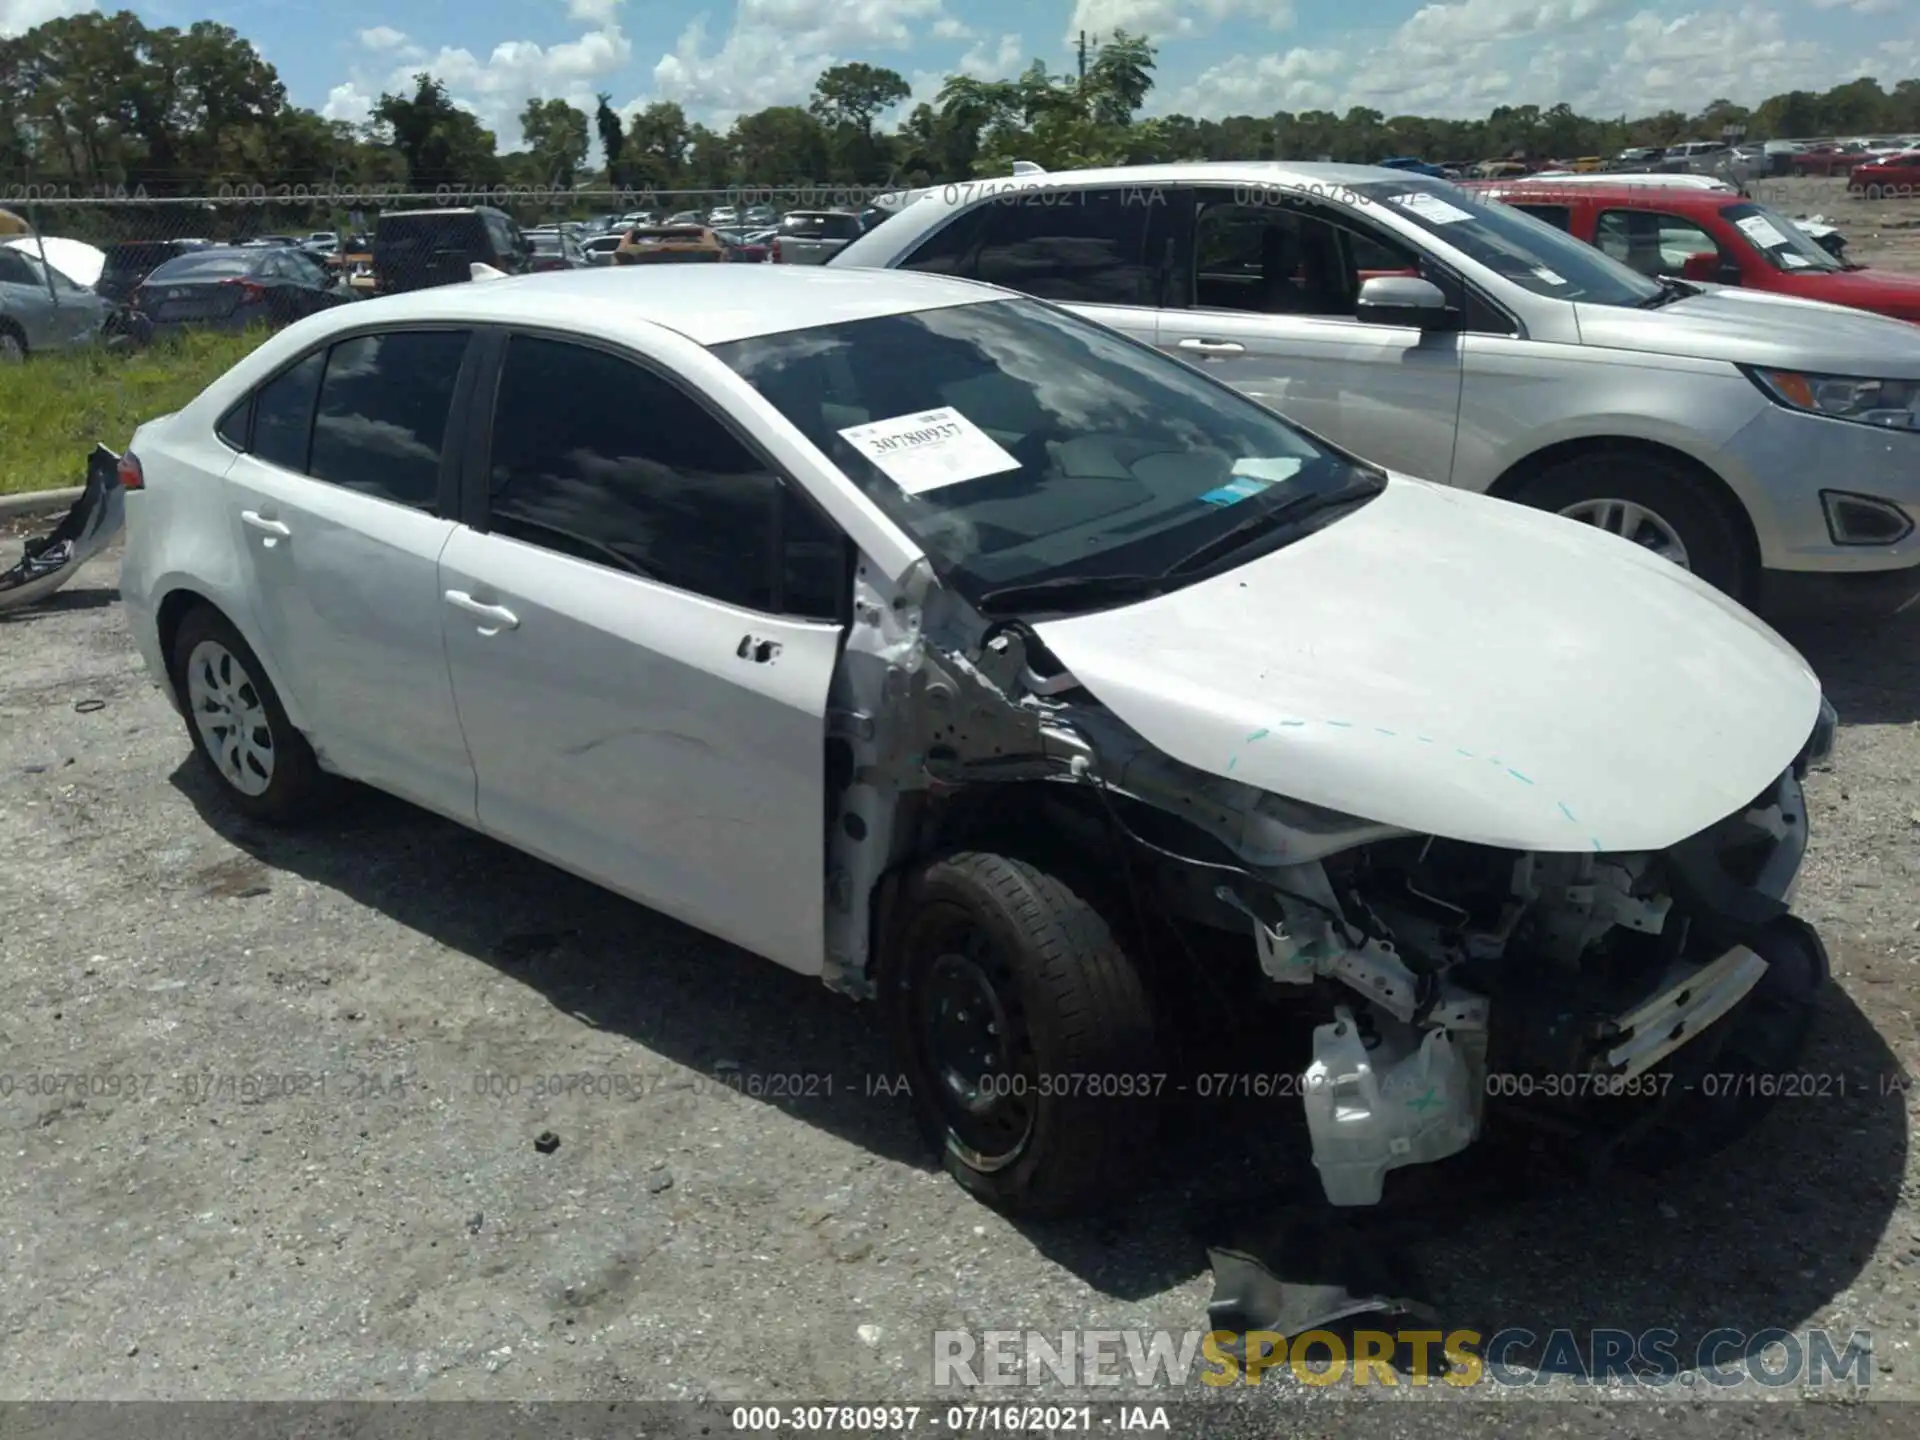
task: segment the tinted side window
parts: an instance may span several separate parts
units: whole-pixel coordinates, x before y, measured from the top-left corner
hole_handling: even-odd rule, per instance
[[[452,394],[468,342],[468,333],[419,331],[355,337],[335,344],[329,353],[313,433],[309,474],[349,489],[431,512],[437,509],[441,452]]]
[[[982,228],[988,207],[980,207],[952,218],[924,239],[901,263],[900,268],[936,274],[965,275],[972,273],[968,266],[974,243]]]
[[[217,423],[215,429],[216,436],[224,443],[237,451],[245,452],[247,448],[249,423],[251,416],[252,396],[230,408]]]
[[[970,277],[1060,303],[1151,304],[1157,267],[1147,262],[1147,233],[1152,207],[1128,192],[1091,190],[1066,192],[1038,191],[1005,197],[985,204],[982,234]]]
[[[497,532],[586,560],[627,570],[713,599],[762,611],[776,610],[774,542],[780,480],[696,401],[663,379],[618,356],[579,345],[518,336],[510,344],[498,391],[492,444],[490,524]]]
[[[251,449],[257,459],[294,472],[305,472],[315,404],[327,352],[315,351],[257,391]]]
[[[1571,210],[1570,206],[1543,204],[1510,202],[1516,208],[1533,217],[1571,234],[1572,229]]]
[[[36,277],[24,257],[15,249],[8,247],[0,247],[0,283],[21,284],[36,284]]]

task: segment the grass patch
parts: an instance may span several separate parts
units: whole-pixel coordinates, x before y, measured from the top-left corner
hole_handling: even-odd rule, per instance
[[[173,338],[144,350],[109,350],[102,347],[30,357],[24,364],[0,367],[0,494],[76,486],[85,482],[84,458],[97,441],[123,451],[138,424],[181,408],[260,343],[265,332],[234,334],[199,332]]]

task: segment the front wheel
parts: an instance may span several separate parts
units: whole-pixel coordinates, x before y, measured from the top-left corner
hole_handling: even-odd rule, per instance
[[[1512,497],[1519,502],[1592,525],[1640,545],[1689,571],[1737,600],[1747,600],[1753,583],[1740,532],[1729,506],[1697,476],[1669,460],[1628,451],[1602,451],[1573,457],[1549,466],[1523,484]]]
[[[1167,1082],[1156,1021],[1144,979],[1098,910],[1060,880],[1021,860],[988,853],[962,853],[932,862],[907,885],[880,980],[886,1022],[922,1127],[956,1180],[983,1201],[1010,1214],[1036,1219],[1083,1213],[1123,1198],[1150,1158]]]

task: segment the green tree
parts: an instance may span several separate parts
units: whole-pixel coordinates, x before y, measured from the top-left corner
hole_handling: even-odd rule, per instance
[[[1118,29],[1099,45],[1082,82],[1084,114],[1096,123],[1109,126],[1129,125],[1153,87],[1157,50],[1143,37]]]
[[[681,182],[694,140],[694,133],[681,107],[674,102],[654,102],[628,121],[625,154],[630,184],[669,188]]]
[[[523,139],[545,183],[567,189],[573,188],[578,170],[585,163],[590,146],[588,116],[565,101],[557,98],[544,100],[535,98],[528,101],[520,117]]]
[[[597,96],[594,125],[600,139],[608,184],[623,189],[627,184],[622,173],[622,159],[625,147],[626,137],[621,116],[611,105],[611,94],[601,91]]]
[[[492,132],[483,128],[472,114],[453,104],[442,82],[425,71],[415,75],[416,89],[411,97],[382,93],[372,110],[374,123],[405,162],[408,185],[422,193],[442,186],[462,190],[492,187],[502,182],[503,171]]]
[[[774,107],[738,118],[733,128],[732,180],[741,184],[776,185],[802,185],[818,182],[828,169],[828,136],[819,120],[807,110],[796,106]]]

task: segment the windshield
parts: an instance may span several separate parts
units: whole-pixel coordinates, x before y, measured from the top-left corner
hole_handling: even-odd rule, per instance
[[[217,252],[184,255],[169,261],[155,269],[148,277],[148,283],[155,284],[240,276],[250,274],[258,263],[259,257],[241,253]]]
[[[1790,220],[1764,206],[1743,202],[1723,207],[1720,212],[1771,265],[1780,270],[1833,272],[1843,268],[1839,261]]]
[[[1409,175],[1401,180],[1364,182],[1350,188],[1424,229],[1508,281],[1540,296],[1591,304],[1636,308],[1661,293],[1661,287],[1592,247],[1508,204],[1489,200],[1448,182]]]
[[[1036,300],[1008,299],[856,321],[718,345],[714,353],[756,388],[924,548],[943,580],[976,605],[990,592],[1044,583],[1160,575],[1263,511],[1302,510],[1325,498],[1366,500],[1385,483],[1382,473],[1324,447],[1257,403],[1182,363]],[[1311,529],[1303,518],[1281,541]],[[1201,577],[1195,570],[1163,588]]]

